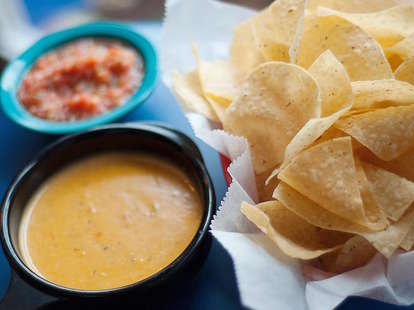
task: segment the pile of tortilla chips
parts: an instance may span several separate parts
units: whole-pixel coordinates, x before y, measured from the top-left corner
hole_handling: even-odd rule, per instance
[[[309,260],[329,272],[341,272],[363,265],[378,252],[388,258],[399,248],[410,251],[414,242],[414,11],[412,7],[397,0],[277,0],[264,10],[235,28],[230,48],[230,60],[204,61],[194,48],[197,69],[187,73],[174,72],[174,91],[183,105],[221,124],[226,132],[244,137],[248,140],[261,203],[254,206],[245,203],[240,207],[243,214],[273,240],[282,251],[292,257]]]

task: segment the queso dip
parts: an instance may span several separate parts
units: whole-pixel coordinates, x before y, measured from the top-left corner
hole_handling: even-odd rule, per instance
[[[131,284],[148,277],[167,266],[182,253],[192,240],[200,226],[203,210],[199,195],[189,177],[172,164],[153,155],[134,153],[107,153],[86,158],[71,165],[58,172],[44,183],[33,196],[25,209],[20,228],[19,240],[21,253],[29,267],[51,282],[67,287],[88,290],[96,290],[114,288]]]

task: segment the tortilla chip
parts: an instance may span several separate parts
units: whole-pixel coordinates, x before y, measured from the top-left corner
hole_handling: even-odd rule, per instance
[[[314,144],[319,144],[326,141],[331,140],[335,138],[345,137],[349,137],[349,135],[338,129],[334,127],[330,127],[316,140]],[[349,111],[345,113],[345,115],[350,112],[351,111]]]
[[[267,61],[289,61],[289,48],[295,36],[298,24],[304,15],[305,4],[305,0],[279,0],[273,2],[266,10],[261,13],[261,17],[256,19],[256,35],[259,42],[259,47],[261,50]]]
[[[388,79],[393,77],[389,64],[380,45],[368,34],[359,27],[338,16],[316,16],[310,15],[305,17],[303,29],[296,59],[298,64],[306,68],[310,66],[321,53],[329,48],[339,61],[343,64],[347,71],[351,81],[360,80],[367,80]]]
[[[411,35],[407,37],[401,41],[391,47],[390,47],[385,50],[386,52],[387,57],[393,68],[394,69],[398,67],[402,62],[410,58],[414,57],[414,34],[411,34]]]
[[[400,245],[409,232],[412,227],[414,220],[414,210],[410,210],[407,214],[402,217],[398,222],[396,222],[389,226],[383,231],[375,232],[364,233],[363,236],[366,239],[382,254],[388,259],[390,258],[395,251]]]
[[[333,273],[342,273],[362,266],[369,262],[375,255],[377,251],[367,240],[360,236],[354,236],[345,242],[342,248],[330,253],[325,254],[317,259],[317,267],[318,267],[325,271]]]
[[[374,165],[398,175],[410,181],[414,182],[414,149],[410,149],[402,155],[393,160],[389,161],[385,161],[380,159],[366,147],[362,147],[356,151],[358,157],[362,160],[366,162]]]
[[[353,99],[352,87],[346,70],[342,64],[335,57],[330,50],[327,50],[318,57],[308,70],[318,83],[320,89],[321,101],[321,115],[326,116],[330,115],[348,106],[352,105]]]
[[[221,122],[223,122],[225,111],[238,92],[236,82],[230,64],[221,60],[210,62],[205,61],[200,58],[197,47],[193,44],[193,53],[197,66],[197,70],[201,87],[201,90],[204,97]]]
[[[401,65],[403,61],[398,55],[394,54],[388,54],[387,57],[389,63],[393,72]]]
[[[321,229],[308,223],[293,213],[276,201],[269,201],[253,206],[243,202],[241,208],[241,212],[263,232],[278,245],[279,248],[287,255],[295,258],[306,259],[311,259],[340,248],[349,237],[349,234]]]
[[[371,188],[378,205],[385,213],[388,217],[395,221],[399,220],[404,213],[410,206],[414,200],[414,183],[393,173],[370,164],[363,162],[362,164],[366,175],[371,185]]]
[[[363,225],[368,228],[374,230],[380,230],[385,228],[389,224],[383,211],[379,207],[371,190],[370,185],[360,162],[358,158],[354,158],[355,162],[356,176],[363,203],[366,221]],[[279,173],[282,168],[277,168],[279,169],[275,169],[271,176],[265,181],[268,182],[275,176]]]
[[[296,157],[279,173],[278,178],[302,194],[314,201],[327,210],[353,222],[362,224],[366,223],[366,218],[364,213],[363,204],[359,189],[356,173],[353,155],[352,145],[350,137],[344,137],[330,140],[312,147],[302,152]]]
[[[281,203],[287,208],[311,224],[325,229],[360,234],[371,231],[371,229],[350,221],[327,210],[308,198],[301,194],[290,186],[283,182],[280,182],[274,192],[273,197]]]
[[[351,138],[352,148],[354,152],[355,153],[359,148],[364,147],[363,145],[343,131],[338,129],[334,127],[331,127],[323,133],[321,137],[316,140],[313,145],[316,145],[327,141],[336,138],[345,137],[349,137]],[[351,112],[353,111],[348,111],[345,115]]]
[[[228,105],[221,104],[221,103],[209,97],[206,98],[206,99],[214,111],[218,118],[221,123],[223,123],[225,112],[228,106]]]
[[[379,11],[387,9],[401,4],[401,0],[345,0],[341,1],[335,0],[307,0],[307,8],[312,11],[316,11],[317,7],[325,7],[337,10],[342,12],[355,13],[366,13]]]
[[[414,182],[414,149],[410,149],[410,150],[406,152],[402,155],[395,159],[385,163],[387,164],[383,166],[388,170],[394,172],[394,173],[411,181],[412,182]]]
[[[279,182],[278,178],[274,178],[268,182],[266,182],[270,175],[272,171],[270,170],[260,174],[256,174],[256,186],[259,199],[259,201],[267,201],[272,200],[272,198],[273,192]]]
[[[201,85],[203,90],[206,95],[210,97],[214,100],[224,105],[229,105],[232,100],[236,97],[238,92],[237,88],[237,84],[234,79],[232,69],[230,64],[225,61],[219,60],[212,62],[208,62],[200,59],[199,64],[199,72]]]
[[[291,141],[286,148],[283,162],[280,166],[273,170],[266,180],[265,184],[268,185],[273,178],[277,176],[281,169],[285,167],[296,155],[310,146],[322,136],[327,130],[332,129],[336,130],[335,136],[331,136],[326,140],[330,140],[333,138],[342,137],[345,135],[343,132],[331,127],[336,121],[350,109],[350,106],[349,106],[329,116],[322,118],[315,118],[308,121],[301,129]]]
[[[256,174],[262,173],[277,166],[283,160],[284,150],[290,141],[308,120],[320,116],[320,108],[319,89],[314,79],[304,70],[296,65],[279,62],[268,62],[258,67],[250,74],[241,88],[241,93],[231,104],[227,109],[223,123],[224,129],[232,134],[246,137],[249,143],[253,164]]]
[[[414,104],[414,86],[406,82],[392,79],[388,79],[387,80],[361,81],[352,82],[352,89],[354,93],[354,102],[353,109],[363,109],[382,108],[392,106],[397,106]]]
[[[308,121],[301,129],[291,141],[286,148],[283,162],[280,168],[283,168],[298,154],[313,144],[327,130],[343,115],[349,110],[351,106],[348,106],[337,112],[329,116],[321,118],[315,118]]]
[[[390,107],[352,116],[338,120],[335,125],[336,127],[350,135],[373,152],[377,156],[382,160],[389,161],[398,157],[411,148],[414,142],[414,104],[408,106]]]
[[[245,21],[236,27],[233,32],[233,37],[230,49],[231,60],[230,60],[232,67],[234,67],[236,79],[239,81],[241,81],[257,66],[265,62],[264,56],[259,48],[259,43],[258,43],[255,35],[255,31],[252,19],[248,19],[250,20]]]
[[[389,224],[385,214],[382,208],[380,208],[376,200],[376,196],[371,187],[371,184],[367,177],[362,165],[359,159],[355,157],[356,174],[362,199],[366,217],[368,222],[366,226],[374,230],[378,230],[385,229]]]
[[[325,229],[334,230],[357,234],[363,237],[367,240],[381,253],[388,259],[398,247],[409,231],[414,220],[414,211],[411,211],[402,217],[401,220],[389,226],[384,230],[374,231],[360,225],[351,222],[321,207],[286,184],[281,182],[276,189],[274,193],[274,198],[279,200],[284,206],[311,224]]]
[[[369,112],[375,111],[377,109],[373,108],[360,108],[362,109],[352,110],[351,110],[345,113],[343,118],[346,118],[350,116],[362,114]],[[341,130],[334,128],[337,130],[342,132]]]
[[[355,139],[350,136],[346,133],[334,127],[330,127],[314,144],[314,145],[322,143],[326,141],[334,138],[345,137],[350,137],[351,139],[352,147],[354,154],[361,148],[365,147],[361,144]],[[329,139],[329,136],[333,136]]]
[[[414,57],[406,60],[397,68],[394,74],[396,79],[410,83],[412,85],[414,85]]]
[[[279,0],[274,2],[268,7],[255,16],[241,24],[235,30],[230,50],[232,64],[238,71],[238,76],[239,80],[243,80],[256,66],[266,61],[289,61],[289,48],[295,35],[298,22],[303,18],[305,5],[305,0]]]
[[[403,240],[400,245],[401,248],[407,251],[410,251],[412,248],[414,244],[414,225],[413,225]]]
[[[377,12],[367,13],[349,13],[341,12],[326,8],[318,8],[318,15],[331,15],[340,16],[357,25],[376,39],[384,48],[389,47],[397,43],[407,37],[414,32],[414,10],[410,4],[404,4]]]
[[[191,72],[184,74],[175,71],[172,73],[173,81],[173,85],[172,87],[176,96],[179,98],[179,102],[183,104],[185,108],[186,108],[199,113],[205,116],[209,119],[217,122],[218,118],[216,114],[209,105],[208,101],[204,98],[199,79],[198,74],[195,70],[191,71]]]
[[[296,64],[297,62],[297,57],[299,46],[303,31],[304,24],[304,20],[306,15],[306,11],[298,22],[296,29],[296,31],[292,40],[288,51],[290,64],[291,63]]]

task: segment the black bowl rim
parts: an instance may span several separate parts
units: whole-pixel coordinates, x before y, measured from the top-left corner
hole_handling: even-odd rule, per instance
[[[187,136],[181,132],[162,123],[154,122],[143,122],[145,123],[121,124],[114,124],[102,126],[79,133],[72,134],[61,138],[44,147],[34,158],[20,170],[12,181],[7,190],[2,202],[0,212],[1,227],[0,236],[3,249],[10,264],[17,273],[34,286],[44,290],[53,295],[71,297],[108,297],[131,292],[139,288],[152,287],[162,283],[183,268],[199,249],[203,241],[209,232],[209,226],[216,208],[215,204],[216,202],[213,184],[210,176],[205,166],[199,150],[195,143]],[[57,147],[67,143],[71,143],[77,139],[87,138],[91,136],[115,131],[126,132],[124,131],[139,132],[145,131],[157,135],[161,138],[165,138],[177,145],[179,145],[177,141],[182,141],[187,150],[187,154],[192,160],[194,165],[204,179],[200,181],[204,188],[207,199],[204,203],[205,208],[200,225],[195,235],[190,243],[186,248],[177,258],[164,268],[149,277],[134,283],[122,287],[100,290],[82,290],[62,286],[49,281],[31,270],[19,256],[16,252],[10,237],[9,224],[9,218],[12,201],[15,193],[21,182],[30,171],[36,168],[37,164],[53,153]]]

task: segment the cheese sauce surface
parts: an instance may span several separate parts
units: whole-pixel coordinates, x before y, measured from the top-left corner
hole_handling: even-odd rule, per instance
[[[26,207],[20,227],[20,249],[26,263],[36,272],[48,280],[66,287],[89,290],[95,290],[121,287],[146,278],[166,267],[184,251],[195,235],[201,222],[203,210],[199,195],[189,177],[172,164],[162,159],[147,154],[125,153],[108,153],[89,157],[64,168],[46,181],[33,196]]]

